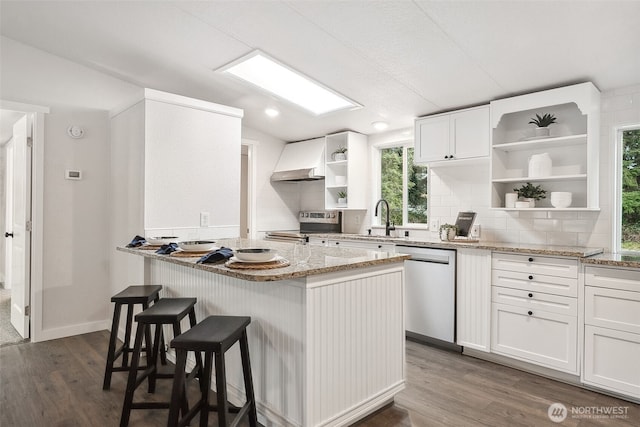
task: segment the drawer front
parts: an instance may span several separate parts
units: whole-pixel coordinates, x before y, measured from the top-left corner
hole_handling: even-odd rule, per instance
[[[529,315],[527,309],[503,304],[493,303],[492,308],[492,339],[491,346],[492,352],[570,373],[577,374],[577,322],[576,317],[541,311]]]
[[[532,311],[535,315],[539,310],[571,316],[577,316],[577,299],[569,297],[561,296],[539,292],[532,292],[524,290],[492,286],[492,300],[494,303],[505,304],[524,308],[528,311]]]
[[[637,334],[640,334],[640,293],[597,287],[585,286],[585,323],[589,325],[599,326]]]
[[[625,290],[635,292],[640,292],[640,271],[636,270],[628,270],[607,268],[587,266],[585,269],[585,284],[588,286],[595,286],[616,289]]]
[[[553,276],[578,279],[579,264],[577,259],[569,258],[557,258],[523,254],[494,253],[492,257],[492,269],[506,270]]]
[[[494,269],[492,271],[492,285],[496,286],[512,288],[533,292],[539,292],[570,297],[577,297],[577,279],[564,277],[551,276],[534,273]]]
[[[640,398],[640,369],[638,365],[640,358],[640,335],[586,325],[585,330],[584,382],[613,391]]]

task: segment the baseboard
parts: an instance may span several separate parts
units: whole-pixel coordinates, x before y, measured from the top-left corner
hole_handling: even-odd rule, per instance
[[[62,338],[94,332],[101,331],[110,328],[110,320],[101,320],[103,321],[98,321],[61,327],[56,328],[44,329],[38,332],[37,337],[37,342],[45,341]],[[35,342],[32,338],[32,342]]]

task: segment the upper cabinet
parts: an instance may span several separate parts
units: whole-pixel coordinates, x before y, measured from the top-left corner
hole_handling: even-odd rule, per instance
[[[367,136],[353,132],[347,131],[326,136],[325,201],[325,209],[354,209],[363,210],[368,208],[367,200],[368,159]]]
[[[598,191],[599,121],[600,93],[592,83],[583,83],[570,86],[498,100],[491,102],[491,207],[501,209],[599,210]],[[541,186],[546,192],[546,198],[536,201],[533,208],[505,207],[505,194],[510,192],[528,182]],[[531,119],[546,114],[554,115],[557,121],[549,126],[549,136],[535,136],[535,125],[529,123]],[[554,208],[551,204],[550,192],[570,192],[572,201],[568,208]]]
[[[416,119],[415,124],[415,152],[414,163],[419,164],[431,163],[434,167],[439,161],[450,165],[452,161],[488,157],[490,144],[489,117],[490,119],[489,106],[483,106]]]

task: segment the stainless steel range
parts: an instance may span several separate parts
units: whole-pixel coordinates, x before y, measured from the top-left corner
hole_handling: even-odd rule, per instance
[[[342,211],[332,210],[330,211],[301,211],[299,214],[299,222],[300,224],[298,233],[289,231],[272,231],[266,233],[265,240],[285,241],[294,242],[302,242],[307,240],[310,234],[337,233],[342,233]]]

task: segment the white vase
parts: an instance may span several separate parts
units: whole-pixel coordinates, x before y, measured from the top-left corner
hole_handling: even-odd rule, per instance
[[[346,160],[346,153],[333,153],[333,159],[336,161],[341,161]]]
[[[550,135],[550,129],[547,127],[537,127],[534,129],[535,135],[535,136],[540,137],[545,137]]]
[[[542,153],[540,154],[536,154],[529,157],[528,166],[528,177],[546,177],[551,176],[552,172],[552,159],[548,153]]]
[[[347,199],[345,198],[338,198],[338,205],[346,205],[347,203]]]
[[[455,239],[456,235],[456,229],[452,228],[446,228],[440,230],[440,240],[445,241],[451,241]]]
[[[515,208],[515,204],[518,198],[518,197],[517,193],[506,193],[505,196],[505,208]]]
[[[534,208],[536,200],[533,198],[524,198],[521,200],[528,202],[530,208]]]

